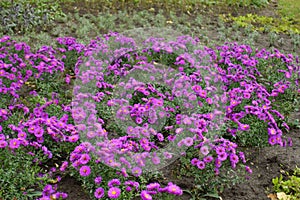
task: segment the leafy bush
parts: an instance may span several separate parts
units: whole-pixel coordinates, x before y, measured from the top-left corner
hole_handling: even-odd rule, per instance
[[[286,17],[276,18],[264,16],[260,16],[255,14],[248,14],[244,16],[240,16],[234,17],[229,14],[228,16],[221,16],[222,19],[226,22],[233,22],[237,24],[239,26],[244,28],[248,27],[252,27],[253,30],[255,30],[263,32],[267,32],[271,31],[277,33],[292,33],[299,34],[300,32],[299,27],[295,21]]]
[[[21,0],[13,1],[9,1],[1,1],[0,6],[0,24],[1,26],[0,31],[5,34],[10,33],[10,34],[14,33],[18,34],[23,33],[30,31],[34,31],[43,30],[51,25],[57,17],[63,15],[63,14],[57,1],[51,3],[47,0],[39,1],[32,1],[32,2]]]
[[[266,6],[269,2],[268,0],[225,0],[226,3],[230,6],[235,6],[244,7],[251,6],[258,7],[258,8]]]
[[[289,176],[288,180],[283,180],[283,178],[282,173],[280,176],[273,179],[272,178],[273,188],[274,190],[277,194],[278,196],[278,193],[284,193],[285,199],[294,200],[299,199],[300,197],[300,167],[299,169],[297,166],[292,175],[289,175],[289,173],[287,173],[288,178]]]

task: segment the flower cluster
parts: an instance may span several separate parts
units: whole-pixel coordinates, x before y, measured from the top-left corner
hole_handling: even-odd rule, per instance
[[[286,102],[292,106],[293,100],[299,96],[299,82],[300,72],[299,59],[291,54],[285,55],[276,50],[272,53],[265,50],[254,50],[248,46],[232,43],[219,46],[214,50],[207,47],[199,48],[199,39],[186,36],[178,37],[176,41],[167,42],[160,38],[149,38],[143,43],[145,47],[139,50],[133,38],[127,38],[115,32],[97,38],[86,45],[78,43],[75,38],[57,38],[58,47],[43,46],[34,53],[26,43],[18,43],[7,36],[0,38],[0,95],[3,100],[0,104],[0,153],[5,152],[13,155],[19,151],[32,158],[32,163],[41,166],[61,154],[67,154],[59,166],[37,176],[37,181],[44,177],[52,178],[58,173],[76,172],[78,178],[84,182],[97,199],[105,198],[114,199],[123,198],[124,193],[139,194],[142,200],[151,200],[155,194],[163,193],[174,195],[182,195],[182,190],[171,181],[166,187],[157,183],[141,184],[137,182],[145,170],[158,169],[176,159],[176,155],[183,155],[186,149],[196,149],[199,154],[189,158],[192,166],[201,171],[207,170],[209,165],[214,165],[214,174],[219,175],[221,167],[228,167],[227,163],[235,170],[239,164],[244,166],[245,171],[251,174],[251,169],[246,164],[244,153],[237,150],[238,144],[235,139],[244,135],[251,138],[259,123],[263,125],[262,133],[271,145],[292,145],[292,141],[284,139],[284,133],[290,129],[286,119],[289,110],[281,103]],[[42,180],[43,190],[40,200],[67,198],[67,194],[57,191],[57,185]],[[50,93],[40,85],[45,81],[52,80],[56,75],[66,82],[58,87],[73,89],[73,99],[67,99],[65,91],[52,89]],[[66,74],[73,70],[76,79],[73,87],[71,83],[73,75]],[[118,178],[110,167],[116,168]],[[56,177],[54,182],[59,182],[61,177]],[[171,66],[165,69],[161,64]],[[108,45],[112,43],[115,49]]]

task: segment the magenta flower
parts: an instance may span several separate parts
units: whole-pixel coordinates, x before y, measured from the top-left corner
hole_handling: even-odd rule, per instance
[[[5,148],[8,144],[5,140],[0,140],[0,148]]]
[[[112,199],[116,199],[120,196],[121,190],[120,189],[116,187],[113,187],[109,189],[108,192],[108,197]]]
[[[124,189],[128,192],[132,191],[132,187],[128,186]]]
[[[78,141],[79,137],[79,135],[73,135],[68,137],[68,141],[74,143]]]
[[[136,123],[139,124],[141,124],[143,120],[141,119],[143,118],[137,117],[136,119]]]
[[[218,159],[221,161],[225,161],[226,160],[228,156],[227,153],[220,153],[222,154],[218,154]]]
[[[206,98],[207,97],[207,93],[206,90],[200,90],[199,93],[198,93],[201,98]]]
[[[87,164],[90,160],[90,156],[87,154],[82,154],[79,161],[82,163],[80,164]]]
[[[110,188],[115,186],[119,186],[121,183],[119,179],[113,179],[108,182],[108,187],[110,187]]]
[[[158,165],[160,162],[160,158],[158,156],[154,156],[153,158],[152,156],[152,162],[156,165]]]
[[[211,98],[207,98],[206,101],[209,105],[213,104],[213,102]]]
[[[101,187],[100,187],[96,189],[94,193],[95,198],[99,199],[103,197],[104,197],[105,193],[104,189]]]
[[[268,134],[271,136],[273,136],[277,134],[277,133],[276,129],[272,128],[268,128]]]
[[[61,192],[58,192],[54,194],[51,196],[55,199],[65,199],[69,196],[65,193]]]
[[[66,167],[67,169],[68,163],[67,161],[64,161],[61,166],[60,169],[60,171],[65,171]]]
[[[164,139],[164,136],[160,133],[159,132],[156,136],[161,143]]]
[[[100,176],[96,177],[94,180],[95,184],[101,184],[102,180],[102,177]]]
[[[133,175],[137,177],[141,175],[142,173],[142,169],[138,167],[134,167],[132,170]]]
[[[183,193],[184,192],[180,189],[181,188],[176,185],[171,183],[172,184],[169,184],[167,188],[167,192],[170,194],[178,195],[182,195]]]
[[[271,136],[268,140],[269,144],[271,145],[275,145],[277,143],[276,136]]]
[[[9,146],[11,149],[15,149],[19,147],[20,145],[20,141],[17,139],[12,139],[11,141],[10,139]]]
[[[146,191],[144,189],[141,193],[141,199],[144,200],[152,200],[152,196]]]
[[[55,191],[52,186],[52,185],[49,184],[45,186],[42,193],[44,197],[45,196],[49,196],[53,193],[55,192]]]
[[[191,161],[191,164],[194,166],[196,166],[199,160],[197,158],[193,158]]]
[[[89,176],[91,172],[91,168],[88,166],[82,166],[80,169],[80,175],[86,177],[84,176]]]
[[[18,133],[18,138],[22,138],[25,139],[27,135],[25,132],[22,131]]]
[[[158,183],[151,183],[146,186],[147,190],[154,190],[160,188],[160,184]]]
[[[205,156],[209,154],[209,151],[208,146],[203,146],[200,148],[200,152]]]
[[[164,155],[166,159],[171,159],[173,157],[171,153],[167,152],[163,152],[163,156]]]
[[[237,162],[238,164],[239,158],[236,154],[230,154],[229,158],[230,156],[230,160],[231,162],[236,164]]]
[[[216,153],[219,154],[225,153],[225,148],[223,147],[216,147]]]
[[[189,137],[186,137],[184,140],[184,144],[188,147],[192,146],[194,141],[193,142],[193,138]]]
[[[209,163],[213,161],[213,157],[211,156],[207,156],[203,158],[203,160],[205,163]]]
[[[205,168],[205,162],[201,161],[198,161],[197,163],[197,167],[202,170]]]
[[[239,127],[240,130],[244,131],[248,131],[250,127],[248,124],[240,124]]]
[[[252,171],[250,167],[249,166],[245,166],[245,170],[250,174],[252,174]]]

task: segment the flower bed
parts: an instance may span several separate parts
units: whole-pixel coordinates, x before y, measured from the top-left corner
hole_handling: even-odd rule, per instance
[[[292,145],[290,140],[284,136],[289,129],[288,114],[296,108],[299,95],[298,83],[300,72],[299,59],[291,54],[285,55],[277,51],[255,50],[246,45],[228,43],[213,49],[201,46],[199,39],[186,36],[179,37],[174,41],[164,41],[160,38],[148,38],[140,48],[133,38],[129,38],[116,33],[110,33],[90,41],[87,45],[78,43],[75,38],[58,38],[56,47],[45,46],[33,53],[27,44],[14,42],[8,35],[0,39],[0,91],[1,95],[0,112],[0,156],[2,165],[0,171],[3,176],[1,180],[0,197],[4,199],[66,199],[67,193],[57,191],[57,184],[63,176],[70,174],[82,182],[83,186],[94,198],[121,199],[132,199],[136,197],[143,199],[165,199],[175,195],[182,195],[182,189],[170,181],[167,186],[151,180],[159,180],[159,173],[154,173],[179,158],[186,172],[181,175],[194,176],[197,185],[203,184],[203,191],[210,187],[217,191],[227,176],[217,176],[223,171],[243,169],[246,173],[251,174],[251,169],[246,164],[244,153],[237,150],[237,146]]]

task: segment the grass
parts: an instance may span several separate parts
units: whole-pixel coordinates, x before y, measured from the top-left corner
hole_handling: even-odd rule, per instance
[[[300,1],[298,0],[280,0],[278,1],[279,5],[279,13],[284,16],[288,17],[297,21],[300,23]]]

